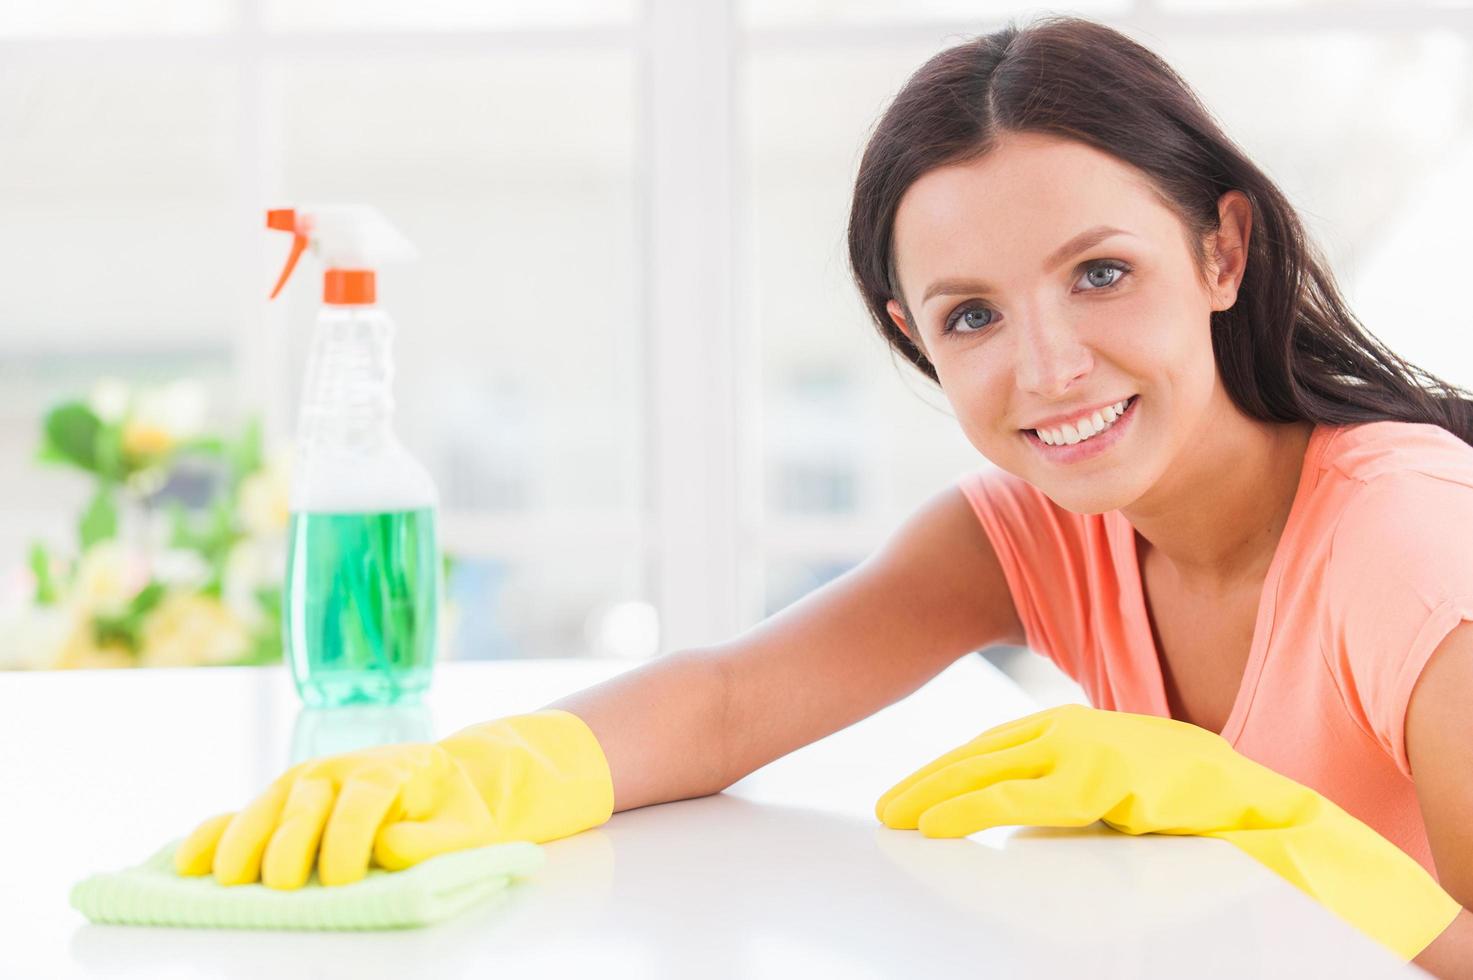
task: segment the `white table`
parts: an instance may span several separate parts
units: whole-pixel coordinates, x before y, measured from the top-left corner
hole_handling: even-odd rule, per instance
[[[437,737],[476,721],[534,708],[635,665],[607,660],[442,663],[425,707],[342,725],[345,715],[303,714],[283,668],[116,671],[0,674],[0,841],[5,866],[0,872],[0,976],[239,977],[523,977],[1009,976],[1109,977],[1422,976],[1224,842],[1199,838],[1127,837],[1097,826],[1080,832],[1001,827],[964,840],[932,840],[879,825],[872,803],[894,780],[987,727],[1035,709],[1020,689],[979,657],[966,657],[903,702],[766,767],[719,795],[619,813],[603,827],[545,845],[548,863],[498,903],[425,929],[378,933],[305,933],[92,926],[66,903],[70,885],[91,872],[131,866],[208,814],[242,806],[297,754],[339,751],[358,743]]]

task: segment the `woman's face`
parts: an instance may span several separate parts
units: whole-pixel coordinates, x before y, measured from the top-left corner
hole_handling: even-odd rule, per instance
[[[1214,247],[1224,250],[1223,273],[1211,262],[1210,288],[1201,283],[1181,221],[1150,191],[1141,172],[1085,144],[1036,134],[1010,135],[983,159],[930,170],[906,190],[897,212],[894,234],[898,286],[914,320],[913,330],[899,302],[889,301],[890,316],[926,354],[968,439],[989,461],[1037,486],[1062,507],[1078,513],[1097,513],[1125,506],[1145,494],[1178,455],[1236,413],[1219,380],[1210,341],[1210,312],[1232,306],[1241,272],[1249,211],[1244,195],[1230,191],[1220,202],[1223,225]],[[1114,428],[1072,447],[1048,448],[1032,431],[1042,421],[1138,397]],[[1100,226],[1122,231],[1061,255],[1061,246]]]

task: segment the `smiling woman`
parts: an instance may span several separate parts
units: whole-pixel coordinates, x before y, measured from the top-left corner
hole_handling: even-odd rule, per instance
[[[1455,533],[1473,530],[1473,396],[1396,356],[1360,326],[1286,196],[1222,131],[1181,77],[1158,56],[1110,27],[1073,17],[1047,17],[1023,28],[1013,25],[941,52],[915,72],[879,121],[860,162],[847,229],[851,271],[880,335],[945,394],[968,441],[997,468],[968,474],[957,482],[996,552],[1029,647],[1052,658],[1101,708],[1181,719],[1220,734],[1240,753],[1336,801],[1434,874],[1465,906],[1473,901],[1473,838],[1469,794],[1447,790],[1472,763],[1473,730],[1450,705],[1473,697],[1473,673],[1441,666],[1437,686],[1416,685],[1435,652],[1455,664],[1466,644],[1450,634],[1473,615],[1473,562]],[[1463,949],[1473,918],[1461,912],[1418,962],[1444,970],[1473,968]],[[958,757],[949,790],[931,802],[961,808],[969,785]],[[1009,798],[1021,810],[1051,781],[1029,771]],[[1424,747],[1412,760],[1407,732],[1415,728]]]

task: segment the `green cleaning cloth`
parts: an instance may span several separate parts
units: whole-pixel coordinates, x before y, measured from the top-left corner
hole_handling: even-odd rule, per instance
[[[347,885],[321,886],[314,870],[306,884],[295,890],[275,890],[260,884],[222,886],[211,876],[179,876],[171,863],[179,841],[174,841],[134,868],[90,876],[72,887],[69,903],[95,923],[224,928],[316,930],[357,930],[420,927],[446,918],[504,890],[513,877],[522,877],[542,866],[546,859],[541,847],[531,842],[511,842],[443,854],[396,873],[371,866],[365,878]]]

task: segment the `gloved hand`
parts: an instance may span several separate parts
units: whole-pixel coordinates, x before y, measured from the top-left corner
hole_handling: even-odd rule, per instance
[[[962,837],[998,825],[1085,826],[1098,820],[1128,834],[1157,833],[1217,837],[1231,843],[1409,962],[1449,925],[1461,907],[1418,862],[1325,797],[1237,753],[1221,736],[1182,721],[1064,704],[999,726],[927,764],[891,788],[876,802],[876,815],[887,828],[920,830],[926,837]]]
[[[438,742],[385,745],[302,762],[290,768],[241,812],[221,814],[200,824],[177,848],[174,867],[182,875],[212,874],[224,886],[260,881],[277,889],[296,889],[306,883],[315,861],[322,885],[346,884],[363,878],[371,861],[388,870],[400,870],[442,853],[514,840],[545,842],[600,825],[613,814],[613,786],[605,755],[592,732],[578,716],[555,708],[470,726]]]

